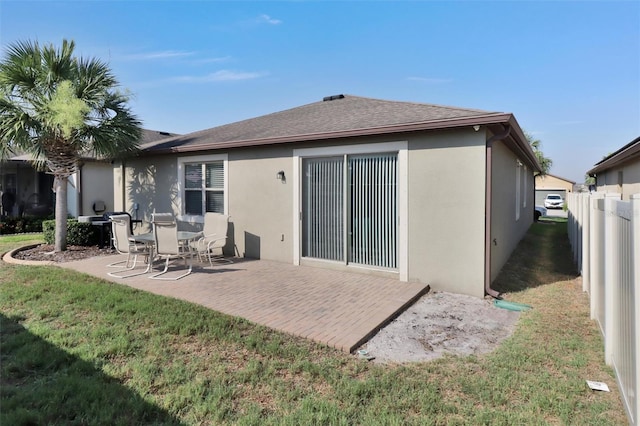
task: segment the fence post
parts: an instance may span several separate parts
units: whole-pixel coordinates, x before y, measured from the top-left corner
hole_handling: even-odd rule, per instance
[[[596,320],[597,307],[599,303],[597,287],[600,283],[598,282],[600,275],[601,268],[603,268],[604,259],[600,258],[600,246],[605,243],[600,238],[602,228],[605,224],[598,221],[599,215],[596,211],[598,208],[598,201],[604,197],[604,193],[591,193],[589,201],[589,227],[591,232],[589,252],[590,259],[588,260],[589,266],[590,288],[589,292],[590,296],[590,318]]]
[[[632,318],[632,323],[635,329],[635,343],[632,348],[633,352],[633,363],[635,367],[635,377],[631,378],[635,381],[633,389],[635,389],[635,406],[630,408],[635,410],[635,419],[636,424],[640,424],[637,417],[640,417],[640,368],[640,321],[640,194],[633,194],[630,198],[632,215],[631,222],[632,254],[631,252],[632,264],[632,280],[634,291],[634,318]]]
[[[620,200],[621,194],[611,193],[605,194],[604,205],[605,209],[604,220],[604,271],[605,283],[604,287],[605,291],[604,298],[604,316],[605,320],[604,329],[604,339],[605,361],[607,365],[613,366],[613,351],[615,347],[614,314],[616,308],[615,303],[615,296],[617,281],[617,272],[616,265],[618,254],[618,247],[616,243],[616,236],[614,232],[615,218],[615,204],[617,200]]]
[[[591,230],[590,229],[590,196],[588,193],[580,195],[582,218],[582,246],[581,267],[580,269],[582,276],[583,291],[588,292],[590,289],[590,237]]]

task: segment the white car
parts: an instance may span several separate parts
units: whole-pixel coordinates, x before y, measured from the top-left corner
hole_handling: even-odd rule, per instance
[[[547,216],[547,210],[545,207],[539,206],[535,206],[534,209],[534,218],[536,222],[543,216]]]
[[[564,202],[564,200],[561,195],[557,194],[548,194],[545,199],[544,202],[544,207],[549,209],[554,208],[563,208]]]

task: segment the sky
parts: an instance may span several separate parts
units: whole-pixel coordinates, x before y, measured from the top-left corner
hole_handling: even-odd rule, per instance
[[[640,136],[640,1],[232,1],[57,1],[1,0],[0,5],[0,46],[3,58],[7,45],[23,39],[60,45],[63,39],[75,40],[77,56],[98,58],[108,63],[121,85],[131,96],[130,106],[145,128],[176,133],[187,133],[320,101],[325,96],[340,94],[513,113],[522,128],[541,141],[543,153],[554,162],[549,173],[582,183],[586,172],[605,156]]]

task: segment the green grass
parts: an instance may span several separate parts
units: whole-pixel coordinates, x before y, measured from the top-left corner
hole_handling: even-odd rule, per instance
[[[483,357],[447,357],[428,363],[382,366],[369,363],[343,353],[181,301],[153,295],[60,268],[0,265],[0,301],[1,395],[0,424],[292,424],[437,424],[446,425],[479,424],[626,424],[626,419],[611,370],[604,366],[600,334],[588,314],[588,300],[581,290],[567,248],[566,223],[534,224],[493,286],[507,293],[507,299],[533,305],[534,309],[522,314],[515,333],[494,352]],[[587,388],[585,379],[604,381],[613,389],[611,393],[594,393]],[[0,238],[0,251],[23,243]]]
[[[16,248],[27,245],[32,244],[43,243],[43,237],[41,233],[36,234],[19,234],[4,236],[0,236],[0,256],[7,252]]]

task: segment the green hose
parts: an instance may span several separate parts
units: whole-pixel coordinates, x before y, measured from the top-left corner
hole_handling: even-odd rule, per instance
[[[533,308],[532,307],[532,306],[515,302],[506,301],[504,300],[500,300],[496,299],[493,304],[497,307],[513,311],[526,311]]]

